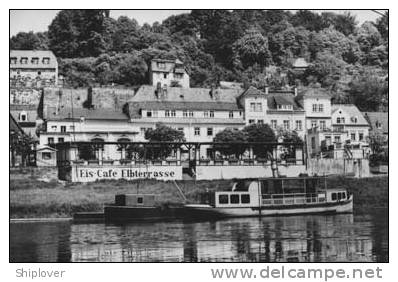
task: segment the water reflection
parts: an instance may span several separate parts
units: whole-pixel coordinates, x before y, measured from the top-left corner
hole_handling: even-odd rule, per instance
[[[156,223],[142,223],[121,225],[85,224],[66,226],[49,226],[55,230],[50,230],[48,224],[38,228],[37,235],[41,235],[41,239],[27,239],[26,226],[12,224],[12,233],[19,233],[20,239],[11,240],[11,253],[17,261],[59,261],[63,260],[80,261],[94,261],[111,262],[115,261],[134,262],[182,261],[189,262],[224,261],[305,262],[338,261],[388,261],[388,249],[387,214],[385,210],[382,214],[371,215],[357,215],[347,214],[328,216],[303,216],[256,218],[243,218],[206,222],[186,223],[178,222]],[[21,256],[23,250],[28,250],[28,254]],[[63,229],[56,233],[55,229]]]

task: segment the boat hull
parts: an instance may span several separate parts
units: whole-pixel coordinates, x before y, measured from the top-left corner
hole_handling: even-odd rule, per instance
[[[290,205],[278,205],[255,207],[225,207],[219,208],[208,205],[185,205],[185,216],[192,218],[204,218],[209,217],[213,218],[232,217],[268,216],[287,215],[312,214],[321,214],[326,213],[330,214],[339,213],[351,213],[353,210],[353,198],[351,194],[349,200],[331,203],[329,203]]]

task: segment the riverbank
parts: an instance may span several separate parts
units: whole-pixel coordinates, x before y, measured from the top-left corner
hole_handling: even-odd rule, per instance
[[[105,181],[89,183],[64,183],[54,180],[47,182],[40,181],[31,175],[10,174],[10,218],[57,218],[70,217],[76,212],[98,212],[102,211],[104,203],[113,203],[115,194],[122,193],[145,193],[158,195],[157,199],[158,204],[177,203],[183,203],[184,201],[174,182],[164,182],[153,180],[135,181],[131,182],[122,180],[114,181]],[[328,179],[328,187],[347,187],[354,196],[354,209],[357,213],[369,208],[388,208],[388,176],[383,177],[358,179],[354,178],[334,177]],[[189,180],[176,182],[190,203],[199,203],[201,194],[207,189],[211,191],[229,190],[232,184],[232,180],[200,181]]]

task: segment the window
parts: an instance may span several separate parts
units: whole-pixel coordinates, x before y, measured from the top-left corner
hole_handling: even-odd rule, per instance
[[[241,202],[242,204],[246,204],[250,203],[250,195],[248,194],[241,194]]]
[[[152,111],[147,111],[146,114],[147,117],[152,117]]]
[[[51,126],[51,129],[55,131],[57,130],[57,126],[56,125],[52,125],[54,126]]]
[[[228,204],[229,202],[229,198],[227,194],[222,194],[220,195],[219,196],[219,204]]]
[[[41,75],[41,71],[38,71],[38,75]]]
[[[58,138],[58,143],[63,143],[64,142],[64,138],[63,137],[59,137],[61,138]]]
[[[141,135],[145,135],[146,129],[147,128],[141,127],[140,130]]]
[[[39,58],[37,57],[35,57],[31,59],[31,63],[34,64],[36,64],[36,66],[39,62]]]
[[[142,206],[143,202],[143,197],[137,197],[137,204],[141,204]]]
[[[377,129],[381,129],[382,128],[382,124],[378,121],[376,121],[375,125]]]
[[[290,128],[290,121],[288,120],[284,120],[283,123],[283,127],[285,130],[289,130]]]
[[[359,133],[359,141],[363,141],[364,139],[364,133]]]
[[[296,130],[301,131],[302,129],[302,121],[300,120],[296,120]]]
[[[74,125],[70,125],[72,126],[69,126],[70,131],[74,131],[75,130],[75,126]]]
[[[203,114],[203,115],[205,118],[209,117],[209,112],[208,111],[204,111]]]
[[[188,117],[188,113],[185,109],[183,112],[183,117]]]
[[[312,137],[311,140],[311,148],[314,149],[315,149],[316,146],[315,137]]]
[[[167,79],[168,74],[166,73],[163,74],[164,79]]]
[[[51,158],[51,153],[49,152],[42,152],[42,159],[45,160],[50,160]]]
[[[262,110],[262,103],[260,102],[261,103],[257,103],[256,106],[256,110],[257,112],[261,112]]]
[[[234,112],[233,111],[229,111],[229,118],[234,118]]]
[[[337,196],[338,200],[341,200],[342,196],[342,193],[337,193]]]
[[[196,136],[200,136],[200,127],[195,127],[194,130],[194,135]]]
[[[356,117],[351,117],[352,124],[353,123],[357,123],[358,122],[358,118]]]
[[[158,111],[152,111],[152,116],[154,117],[158,117]]]
[[[46,57],[44,58],[43,59],[43,64],[49,64],[50,62],[50,58]]]
[[[230,203],[233,204],[239,204],[239,202],[240,198],[238,194],[234,194],[230,195]]]
[[[184,128],[178,128],[177,130],[181,132],[185,131],[184,130]]]
[[[341,140],[340,136],[335,136],[334,139],[335,144],[336,143],[340,143],[341,141]]]
[[[251,104],[250,102],[250,111],[253,112],[256,110],[256,103],[252,102]]]
[[[318,110],[319,112],[323,112],[324,108],[324,105],[323,104],[319,104],[318,106]]]
[[[320,129],[322,130],[326,129],[326,122],[324,121],[320,121],[319,124]]]
[[[183,78],[183,74],[179,73],[174,73],[174,78],[177,79],[182,79]]]
[[[174,110],[173,109],[170,113],[171,117],[176,117],[176,111]]]
[[[20,114],[20,121],[27,121],[27,116],[26,112],[24,112]]]
[[[189,117],[193,117],[194,115],[193,111],[189,111]]]
[[[66,126],[60,126],[61,132],[66,132]]]
[[[213,128],[207,128],[207,136],[213,136]]]
[[[337,200],[337,193],[332,193],[332,200],[335,201]]]
[[[214,111],[210,111],[210,117],[213,118],[214,118]]]
[[[249,119],[249,124],[251,124],[255,123],[255,120],[253,119]]]
[[[165,112],[165,117],[170,117],[170,112],[171,111],[167,110]]]
[[[264,120],[260,119],[256,122],[259,124],[264,124]]]
[[[353,141],[355,141],[356,137],[356,134],[355,133],[351,133],[350,137],[351,135],[350,139]]]
[[[317,121],[316,120],[312,120],[311,123],[311,128],[313,128],[317,127]]]
[[[11,59],[10,57],[10,64],[14,65],[15,64],[17,63],[17,58],[16,57],[12,57]]]
[[[54,138],[52,137],[48,137],[48,144],[54,144]]]
[[[318,108],[318,105],[316,104],[312,104],[312,112],[317,112]]]
[[[292,105],[278,105],[278,110],[293,110],[293,109]]]
[[[271,120],[271,127],[272,129],[276,129],[277,127],[277,120]]]
[[[20,63],[23,64],[27,64],[28,60],[28,58],[27,57],[23,57],[20,59]]]
[[[344,192],[342,192],[342,199],[345,199],[346,197],[346,193]]]

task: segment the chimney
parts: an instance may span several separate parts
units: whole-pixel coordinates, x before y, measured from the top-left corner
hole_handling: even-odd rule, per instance
[[[269,87],[267,87],[269,86],[265,87],[265,94],[268,95],[269,93]]]
[[[156,87],[155,94],[156,98],[159,99],[162,91],[161,82],[158,82]]]

